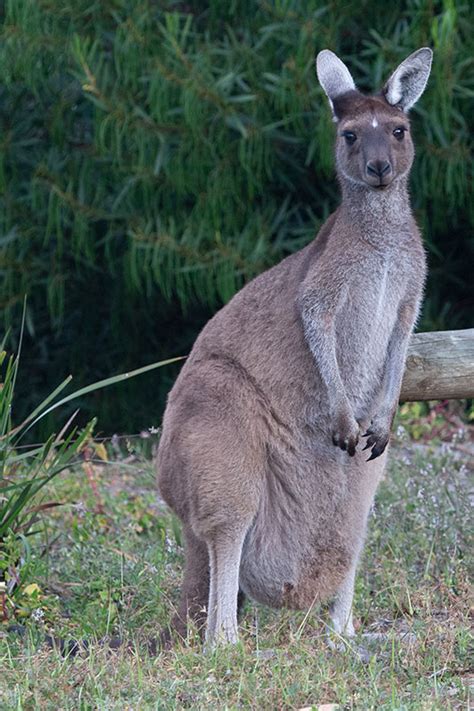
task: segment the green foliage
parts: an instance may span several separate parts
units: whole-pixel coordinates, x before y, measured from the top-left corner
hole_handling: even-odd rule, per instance
[[[43,444],[25,446],[25,434],[50,412],[84,395],[118,383],[174,361],[158,362],[131,372],[114,376],[87,386],[59,399],[58,395],[65,389],[72,378],[67,378],[26,417],[17,425],[13,425],[12,414],[19,364],[19,356],[8,355],[0,343],[0,621],[8,612],[8,604],[17,608],[16,598],[22,595],[24,584],[28,580],[29,548],[27,538],[40,530],[37,525],[40,517],[45,511],[60,505],[58,501],[44,501],[41,496],[45,487],[62,472],[77,460],[77,456],[88,446],[93,446],[90,441],[95,419],[91,420],[81,431],[71,425],[77,411],[63,425],[59,434],[51,434]],[[145,515],[140,525],[148,526],[149,522]]]
[[[375,0],[359,3],[290,0],[222,3],[104,0],[6,0],[1,33],[0,231],[0,304],[6,323],[14,323],[24,292],[29,294],[26,353],[32,377],[23,399],[43,393],[69,371],[86,380],[164,356],[187,353],[200,325],[247,280],[308,242],[339,200],[332,159],[333,128],[326,102],[314,75],[314,55],[322,47],[331,47],[349,64],[362,90],[376,90],[398,62],[419,46],[432,45],[436,55],[428,90],[413,115],[418,155],[413,175],[413,203],[426,239],[431,268],[423,324],[425,328],[465,326],[473,300],[468,288],[473,244],[468,242],[473,216],[469,130],[473,93],[470,3],[450,0],[396,0],[388,5]],[[102,423],[115,428],[135,428],[159,419],[158,405],[172,380],[146,378],[132,396],[125,387],[106,402],[87,401],[86,407],[100,413]]]
[[[87,441],[95,423],[93,419],[80,433],[68,421],[58,436],[52,434],[44,444],[29,448],[25,452],[19,444],[32,423],[44,412],[52,398],[68,383],[68,379],[28,417],[19,426],[13,427],[11,420],[11,412],[19,362],[18,357],[9,356],[2,350],[0,354],[0,367],[5,372],[0,375],[0,594],[1,599],[0,621],[8,612],[8,603],[14,606],[14,600],[21,591],[28,574],[29,548],[27,538],[38,531],[35,527],[42,512],[58,505],[55,501],[43,501],[38,498],[45,486],[71,463]]]

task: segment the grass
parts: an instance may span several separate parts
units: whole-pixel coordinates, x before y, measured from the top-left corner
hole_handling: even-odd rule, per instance
[[[29,573],[32,583],[24,591],[15,630],[0,626],[0,709],[215,709],[297,709],[335,703],[338,709],[388,709],[421,711],[425,709],[467,709],[470,661],[468,554],[469,516],[467,484],[466,452],[455,444],[422,444],[411,440],[399,429],[386,478],[379,491],[356,587],[355,616],[364,630],[388,631],[387,640],[372,648],[370,661],[362,662],[354,647],[342,652],[328,649],[323,636],[323,611],[317,610],[308,615],[247,604],[241,624],[241,645],[205,656],[195,635],[186,646],[151,657],[146,644],[167,621],[178,598],[182,561],[179,528],[157,499],[152,465],[130,441],[122,448],[111,448],[108,462],[95,458],[67,471],[51,484],[46,495],[64,503],[46,515],[42,540],[37,538],[31,553]],[[46,633],[60,639],[87,640],[88,648],[73,655],[44,644]],[[113,651],[105,640],[119,638],[123,644]],[[399,639],[405,631],[415,635],[409,642]]]

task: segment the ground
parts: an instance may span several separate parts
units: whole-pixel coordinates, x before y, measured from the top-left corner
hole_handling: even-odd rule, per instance
[[[395,435],[388,473],[378,493],[357,580],[354,612],[360,631],[387,631],[387,640],[369,648],[370,659],[360,659],[356,642],[344,651],[329,650],[323,634],[324,610],[314,609],[308,614],[271,610],[248,603],[241,621],[241,645],[205,655],[196,635],[191,635],[188,644],[173,650],[150,655],[150,642],[169,619],[178,598],[182,560],[179,526],[157,498],[152,465],[132,438],[109,448],[108,461],[84,462],[55,479],[46,495],[63,504],[45,516],[45,530],[32,539],[28,579],[15,614],[0,626],[0,709],[9,709],[203,709],[299,709],[303,708],[379,710],[467,709],[469,688],[469,596],[468,567],[469,505],[467,483],[469,446],[463,433],[450,432],[450,443],[435,437],[414,441],[400,425]]]

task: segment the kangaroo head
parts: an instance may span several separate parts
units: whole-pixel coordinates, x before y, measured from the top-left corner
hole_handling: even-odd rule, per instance
[[[407,113],[424,91],[431,69],[432,51],[428,48],[421,48],[404,60],[392,74],[379,94],[368,97],[358,91],[347,67],[332,51],[324,50],[318,54],[316,62],[318,79],[328,97],[338,129],[336,144],[336,162],[340,178],[376,190],[384,190],[399,178],[407,175],[413,162],[414,152]]]

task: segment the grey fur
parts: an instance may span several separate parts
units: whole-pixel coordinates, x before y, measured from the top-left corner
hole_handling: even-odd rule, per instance
[[[318,79],[328,98],[331,108],[333,107],[333,100],[338,96],[356,88],[354,81],[347,66],[331,51],[326,49],[321,51],[316,58],[316,68]]]
[[[385,95],[387,100],[390,104],[399,106],[405,112],[409,110],[419,98],[425,89],[430,74],[432,61],[432,49],[424,47],[411,54],[408,58],[404,60],[390,77],[384,89]]]
[[[212,318],[201,333],[170,394],[164,420],[157,464],[161,494],[185,524],[186,564],[181,603],[171,627],[184,637],[189,617],[201,625],[208,611],[206,645],[237,641],[237,597],[239,591],[266,605],[308,609],[316,602],[334,597],[332,623],[337,633],[353,633],[351,609],[355,569],[363,544],[368,513],[385,465],[390,430],[398,400],[408,341],[419,310],[425,276],[425,254],[409,205],[407,181],[414,154],[407,117],[381,95],[367,98],[354,89],[339,95],[330,89],[337,119],[336,162],[343,199],[313,242],[252,281]],[[356,137],[349,146],[347,132]],[[358,440],[364,434],[365,452]],[[326,87],[331,82],[324,67]]]

